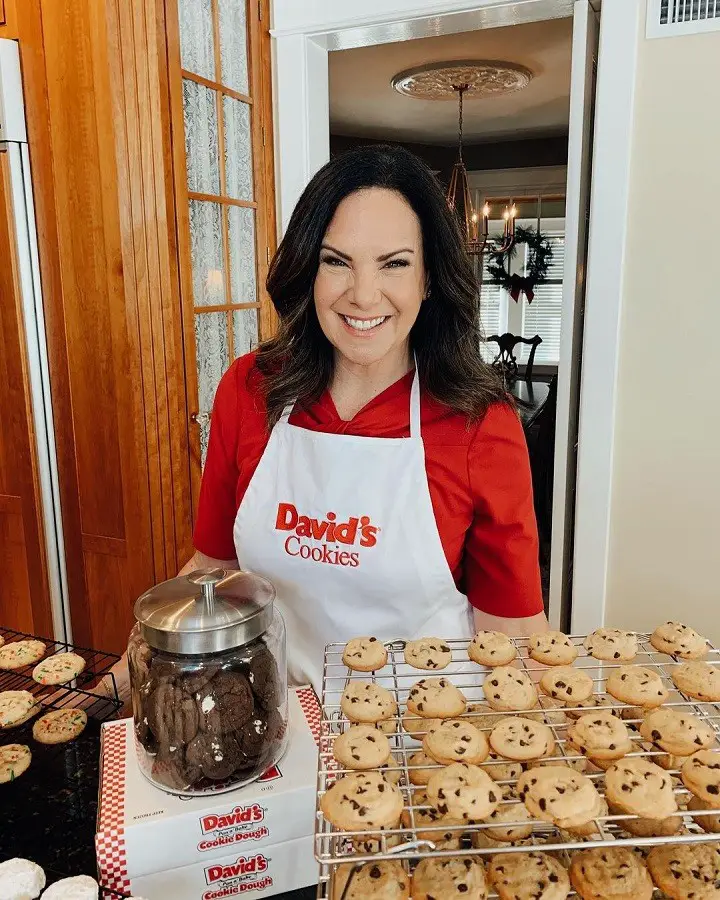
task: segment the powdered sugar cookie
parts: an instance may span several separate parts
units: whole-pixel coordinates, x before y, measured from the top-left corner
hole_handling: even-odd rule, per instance
[[[72,680],[84,671],[86,664],[85,660],[77,654],[70,652],[65,652],[53,655],[41,661],[33,671],[33,679],[42,685],[55,685],[64,684]]]
[[[45,655],[46,645],[42,642],[37,640],[29,639],[11,642],[0,648],[0,670],[16,670],[38,662]]]
[[[0,896],[6,900],[34,900],[39,897],[46,883],[45,873],[42,868],[30,860],[18,858],[13,858],[0,863]]]
[[[43,895],[43,900],[98,900],[99,891],[97,882],[89,876],[82,875],[59,880],[49,887]]]
[[[40,707],[35,698],[30,692],[22,690],[6,691],[0,693],[0,728],[7,729],[21,725],[39,712]]]
[[[28,745],[12,744],[0,746],[0,784],[5,783],[12,782],[26,771],[30,764],[31,760],[31,753]]]
[[[54,710],[44,715],[33,724],[33,738],[43,744],[56,744],[68,742],[78,737],[83,731],[87,724],[87,715],[83,709],[68,709]]]

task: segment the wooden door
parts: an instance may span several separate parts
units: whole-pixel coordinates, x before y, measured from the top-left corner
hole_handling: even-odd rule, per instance
[[[13,222],[11,188],[8,152],[0,152],[0,334],[3,338],[0,342],[0,625],[26,632],[52,636],[53,629],[42,527],[42,511],[34,442],[34,437],[16,239]]]
[[[233,360],[251,350],[274,330],[276,318],[263,288],[275,242],[269,43],[269,2],[252,0],[172,0],[167,4],[173,145],[176,179],[176,201],[185,345],[191,475],[195,510],[208,437],[213,396],[221,376]]]

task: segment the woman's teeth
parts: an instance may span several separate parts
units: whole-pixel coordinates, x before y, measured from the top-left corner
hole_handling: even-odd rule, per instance
[[[372,319],[355,319],[343,315],[342,317],[349,326],[357,330],[364,331],[369,330],[383,323],[389,316],[384,316]]]

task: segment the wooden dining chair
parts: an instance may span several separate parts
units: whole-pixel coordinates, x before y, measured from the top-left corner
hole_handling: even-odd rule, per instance
[[[531,381],[535,356],[538,345],[542,343],[542,338],[537,334],[531,338],[505,333],[501,335],[493,335],[487,338],[487,342],[496,342],[499,349],[491,364],[496,369],[502,374],[505,383],[510,383],[516,381],[518,377],[518,362],[514,352],[516,345],[522,343],[531,347],[528,359],[526,364],[524,377],[526,381]]]

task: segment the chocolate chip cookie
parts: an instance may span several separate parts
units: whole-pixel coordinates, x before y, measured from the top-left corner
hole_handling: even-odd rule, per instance
[[[570,884],[567,872],[560,862],[548,854],[540,852],[523,852],[498,855],[492,858],[488,872],[489,877],[501,900],[565,900],[570,890]]]
[[[670,655],[674,655],[686,660],[693,660],[700,659],[707,655],[708,649],[707,640],[690,627],[678,622],[669,621],[656,628],[650,637],[650,644],[660,652]]]
[[[359,680],[350,682],[342,694],[340,704],[342,712],[351,722],[362,723],[373,723],[393,717],[397,711],[397,705],[391,693],[385,688],[373,682]]]
[[[544,693],[556,700],[571,704],[589,697],[593,692],[594,683],[591,677],[583,670],[570,667],[556,667],[544,673],[540,680],[540,687]]]
[[[490,707],[498,711],[524,711],[533,709],[538,703],[537,693],[534,684],[526,672],[510,666],[497,666],[484,678],[483,687],[486,701]]]
[[[693,795],[688,803],[688,810],[692,812],[700,812],[703,814],[693,816],[694,820],[704,832],[711,833],[720,834],[720,811],[707,802],[694,795]]]
[[[442,815],[448,815],[466,821],[478,821],[484,819],[496,809],[501,797],[500,790],[493,780],[480,767],[463,763],[453,763],[445,768],[434,772],[429,780],[427,788],[427,796],[429,800]]]
[[[552,730],[547,725],[519,716],[505,719],[494,728],[490,735],[490,744],[497,753],[508,759],[519,761],[526,761],[552,755],[555,750],[555,740]]]
[[[593,783],[588,777],[563,765],[549,765],[545,767],[533,769],[523,774],[517,784],[518,794],[525,804],[529,812],[536,818],[551,822],[561,828],[570,828],[585,824],[595,818],[600,814],[602,800]]]
[[[720,702],[720,666],[697,661],[693,661],[679,665],[672,670],[672,680],[678,689],[688,696],[706,702]]]
[[[473,661],[484,666],[506,666],[517,657],[517,649],[508,636],[498,631],[478,631],[468,645],[468,657]]]
[[[359,770],[375,769],[387,762],[390,755],[390,747],[387,737],[371,725],[354,725],[337,737],[333,744],[333,757],[345,768]]]
[[[456,718],[464,713],[466,706],[466,699],[460,690],[449,679],[442,678],[426,678],[419,681],[410,689],[407,701],[408,712],[428,718],[437,718],[441,719]]]
[[[672,900],[687,900],[691,898],[698,900],[709,900],[720,897],[720,847],[717,843],[697,844],[653,846],[648,855],[647,866],[657,886]]]
[[[429,858],[421,860],[413,873],[412,890],[413,900],[450,900],[454,898],[468,900],[484,900],[488,897],[484,868],[481,859],[475,855],[467,857]]]
[[[570,741],[592,760],[611,760],[620,759],[632,750],[631,738],[627,727],[623,721],[609,712],[599,710],[583,715],[568,728],[567,735]]]
[[[610,767],[605,773],[606,795],[607,799],[626,813],[646,818],[662,819],[677,811],[677,807],[671,777],[666,771],[647,759],[638,756],[621,760]]]
[[[487,759],[482,766],[483,770],[487,772],[494,781],[504,781],[517,780],[524,770],[524,765],[520,762],[507,760],[501,755],[491,749]]]
[[[715,733],[710,726],[691,713],[671,708],[659,708],[648,713],[640,724],[639,728],[641,736],[670,754],[685,756],[709,747],[715,742]]]
[[[502,790],[502,803],[487,817],[483,820],[483,824],[491,827],[483,828],[484,834],[494,840],[504,843],[513,843],[524,840],[530,837],[533,830],[532,819],[527,809],[510,786],[504,786]]]
[[[349,668],[356,671],[367,672],[375,671],[382,668],[386,665],[388,656],[387,651],[383,643],[373,636],[352,638],[345,646],[342,659],[344,664]]]
[[[552,666],[563,665],[571,665],[578,656],[578,648],[567,635],[558,631],[548,631],[530,635],[528,643],[528,649],[530,658],[543,664]]]
[[[683,765],[681,771],[681,778],[686,787],[696,796],[704,800],[714,808],[720,809],[720,752],[709,750],[702,750],[690,757]]]
[[[618,662],[628,662],[633,660],[637,654],[638,648],[637,638],[634,633],[612,628],[599,628],[587,636],[584,642],[584,646],[593,657],[600,660]]]
[[[606,691],[617,699],[625,703],[645,708],[652,708],[662,705],[669,697],[669,691],[656,670],[641,666],[621,666],[610,674],[606,683]]]
[[[484,733],[480,731],[467,722],[459,719],[450,719],[444,721],[436,730],[426,735],[423,741],[423,749],[426,755],[443,765],[448,765],[454,762],[466,762],[476,764],[483,762],[487,758],[489,751],[488,741]]]
[[[452,650],[443,639],[429,637],[407,642],[404,651],[404,659],[406,664],[412,667],[424,670],[440,670],[446,668],[452,660]]]
[[[320,806],[324,816],[337,828],[347,831],[361,831],[386,826],[398,820],[403,808],[402,795],[397,787],[389,783],[377,772],[357,772],[339,779],[321,798]]]
[[[654,890],[653,883],[647,870],[640,857],[633,851],[625,847],[602,847],[573,853],[570,869],[570,878],[572,885],[583,900],[651,900]]]
[[[405,900],[410,897],[410,875],[399,861],[381,860],[380,861],[367,863],[358,868],[350,864],[339,865],[333,874],[331,900],[393,900]]]
[[[410,782],[415,785],[420,786],[426,786],[433,772],[437,767],[436,761],[428,756],[422,751],[417,751],[408,757],[408,770]]]

